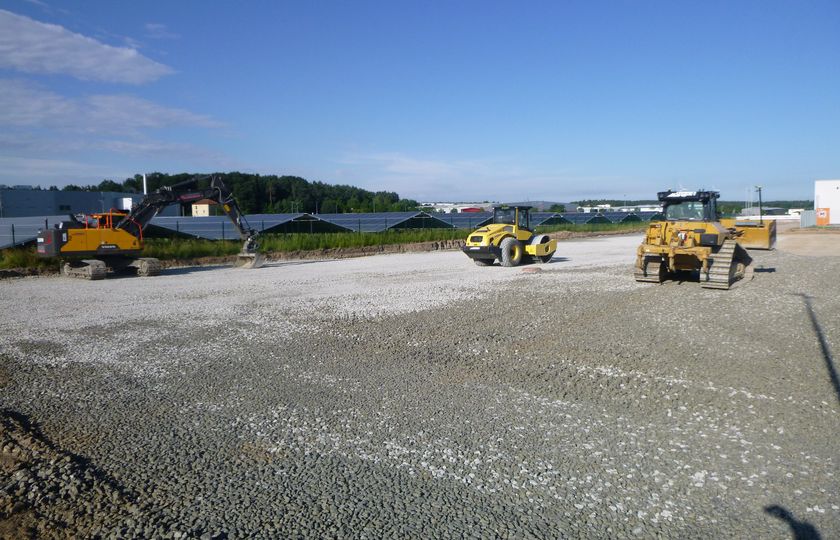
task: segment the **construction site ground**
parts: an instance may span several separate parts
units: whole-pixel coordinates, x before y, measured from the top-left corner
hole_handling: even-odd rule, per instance
[[[173,268],[153,278],[124,277],[92,282],[47,275],[0,280],[0,537],[279,538],[617,537],[740,538],[840,537],[840,486],[837,438],[840,428],[840,385],[835,358],[840,350],[840,235],[782,231],[776,251],[753,251],[755,278],[729,291],[706,290],[690,280],[654,284],[635,283],[631,269],[640,235],[564,240],[551,264],[515,268],[477,267],[459,251],[394,254],[337,260],[275,261],[258,270],[239,270],[224,266]]]

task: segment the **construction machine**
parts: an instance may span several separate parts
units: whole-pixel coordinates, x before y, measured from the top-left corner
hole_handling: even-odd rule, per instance
[[[751,247],[771,249],[775,242],[775,222],[741,223],[731,220],[721,220],[717,205],[718,191],[672,191],[658,192],[658,199],[662,203],[664,219],[650,223],[643,241],[637,250],[634,276],[637,281],[659,283],[680,272],[698,273],[701,287],[715,289],[729,289],[736,281],[752,275],[751,258],[746,249],[745,242]]]
[[[479,266],[490,266],[498,259],[503,267],[514,267],[523,262],[548,263],[557,249],[557,241],[549,238],[547,234],[536,234],[531,230],[530,217],[530,206],[496,206],[493,210],[493,219],[491,223],[477,229],[469,235],[462,250],[468,256]]]
[[[44,257],[61,257],[61,274],[91,280],[102,279],[109,273],[132,269],[140,276],[153,276],[160,273],[161,265],[158,259],[141,256],[144,245],[144,230],[155,215],[167,206],[209,199],[219,204],[238,230],[243,246],[237,257],[237,265],[244,268],[256,268],[262,265],[264,258],[258,253],[257,232],[249,227],[232,194],[218,177],[203,176],[194,178],[171,186],[162,187],[146,196],[128,212],[116,210],[78,217],[71,215],[69,220],[60,223],[53,228],[40,230],[37,237],[37,255]],[[209,188],[196,188],[197,182],[210,178]]]

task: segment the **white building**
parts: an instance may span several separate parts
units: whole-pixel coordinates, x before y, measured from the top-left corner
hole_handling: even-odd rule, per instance
[[[820,209],[828,209],[828,224],[840,224],[840,180],[817,180],[815,183],[814,207],[819,216]]]
[[[489,202],[468,202],[464,203],[442,202],[425,202],[418,205],[423,209],[427,209],[431,211],[450,213],[459,213],[467,209],[467,211],[474,211],[477,209],[484,211],[491,210],[496,203]]]

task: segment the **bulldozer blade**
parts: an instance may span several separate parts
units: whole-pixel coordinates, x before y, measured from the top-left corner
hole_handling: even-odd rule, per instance
[[[238,268],[247,269],[253,269],[262,267],[265,261],[264,255],[260,253],[252,253],[242,252],[237,255],[237,258],[235,264]]]

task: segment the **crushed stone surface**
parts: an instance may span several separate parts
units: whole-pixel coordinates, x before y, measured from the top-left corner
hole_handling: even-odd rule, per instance
[[[826,538],[840,537],[837,436],[840,431],[840,387],[832,377],[840,344],[840,257],[799,255],[790,251],[752,252],[757,270],[753,280],[728,291],[705,290],[689,280],[658,285],[635,283],[631,270],[639,235],[562,241],[554,260],[533,274],[519,268],[477,267],[460,252],[385,255],[358,259],[277,262],[256,270],[210,267],[170,269],[160,276],[90,282],[51,276],[0,281],[0,536],[39,537],[83,536],[156,538],[397,537],[564,537],[783,538],[808,529]]]

